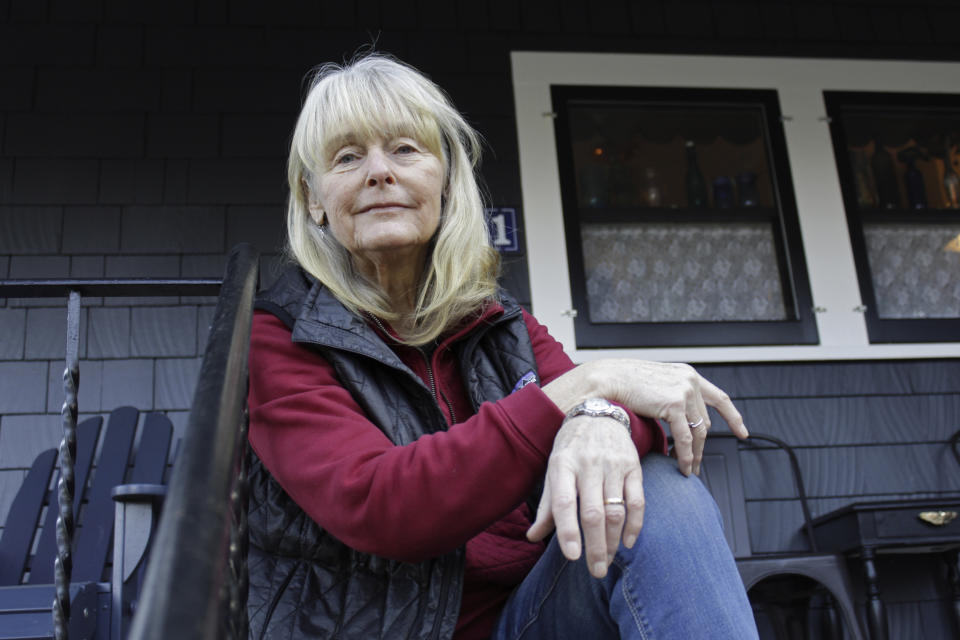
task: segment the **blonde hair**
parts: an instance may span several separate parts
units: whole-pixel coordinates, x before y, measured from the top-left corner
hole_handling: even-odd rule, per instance
[[[479,311],[496,293],[500,257],[490,245],[479,187],[476,176],[481,152],[479,136],[457,111],[443,91],[415,69],[384,54],[367,54],[344,65],[326,63],[315,72],[294,131],[288,163],[289,197],[287,211],[288,250],[297,262],[328,288],[335,297],[355,314],[366,313],[413,328],[400,336],[406,343],[417,346],[429,343],[464,318]],[[424,269],[412,318],[393,310],[383,292],[354,267],[350,253],[329,233],[316,226],[309,214],[309,193],[303,186],[325,167],[333,146],[348,135],[361,137],[406,135],[417,139],[442,161],[445,174],[441,219]]]

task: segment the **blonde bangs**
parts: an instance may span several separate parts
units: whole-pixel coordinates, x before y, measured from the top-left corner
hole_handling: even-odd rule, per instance
[[[402,77],[383,78],[379,73],[358,74],[346,72],[324,76],[322,68],[302,110],[295,139],[300,160],[312,174],[324,170],[337,150],[346,144],[368,141],[379,137],[388,140],[400,137],[408,137],[419,142],[446,164],[440,128],[431,110],[436,98],[425,94],[420,87]]]

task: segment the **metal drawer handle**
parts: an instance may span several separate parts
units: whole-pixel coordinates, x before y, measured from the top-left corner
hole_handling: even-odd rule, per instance
[[[953,521],[959,514],[955,511],[923,511],[918,514],[918,518],[934,526],[943,526]]]

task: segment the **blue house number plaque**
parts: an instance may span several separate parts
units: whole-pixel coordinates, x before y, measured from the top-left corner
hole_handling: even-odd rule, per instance
[[[493,247],[502,253],[513,253],[519,251],[517,224],[517,214],[515,208],[486,208],[489,234]]]

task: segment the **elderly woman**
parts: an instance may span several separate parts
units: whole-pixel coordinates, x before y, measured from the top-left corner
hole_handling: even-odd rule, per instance
[[[295,128],[289,160],[288,246],[295,262],[257,302],[250,359],[251,529],[249,608],[252,638],[281,638],[748,638],[757,635],[748,601],[723,536],[716,507],[697,477],[712,405],[738,435],[747,433],[729,398],[687,366],[628,360],[595,361],[575,367],[543,327],[496,284],[499,257],[489,244],[475,173],[479,158],[478,137],[439,89],[414,69],[384,56],[369,54],[344,67],[326,65],[316,76]],[[656,419],[670,423],[677,461],[665,457],[665,438]]]

